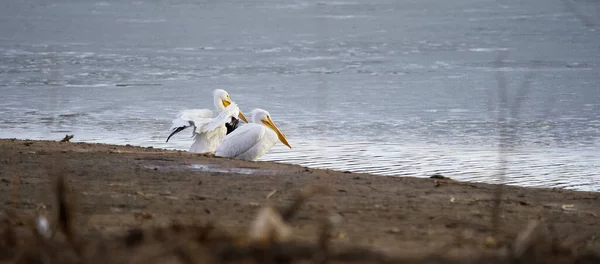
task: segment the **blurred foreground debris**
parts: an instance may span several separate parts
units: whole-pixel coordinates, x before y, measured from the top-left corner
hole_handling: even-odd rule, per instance
[[[315,242],[303,242],[294,240],[293,217],[311,196],[327,191],[323,186],[313,186],[303,189],[289,205],[280,209],[271,206],[260,208],[247,233],[231,233],[211,223],[184,224],[174,223],[169,225],[147,228],[133,228],[125,234],[110,237],[87,235],[76,228],[74,218],[75,204],[60,170],[52,177],[54,194],[56,202],[54,217],[41,214],[31,215],[9,208],[0,213],[0,263],[210,263],[466,263],[600,263],[600,254],[591,251],[577,240],[563,241],[555,238],[542,221],[531,222],[510,246],[495,250],[475,250],[468,256],[452,257],[439,253],[421,256],[389,256],[372,249],[353,247],[336,247],[332,240],[334,227],[342,221],[339,215],[323,216]],[[395,227],[389,232],[401,232],[403,227]],[[498,244],[491,237],[489,243]]]

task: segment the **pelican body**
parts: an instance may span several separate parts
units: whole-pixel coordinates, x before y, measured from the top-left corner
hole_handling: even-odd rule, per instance
[[[285,135],[279,130],[270,117],[269,113],[262,109],[256,109],[252,111],[252,122],[239,127],[222,139],[221,143],[217,148],[215,154],[217,156],[234,158],[246,160],[255,160],[261,157],[266,153],[279,141],[280,141],[291,149],[291,147],[287,140]]]
[[[236,130],[239,122],[236,117],[240,117],[244,122],[248,122],[242,112],[238,107],[231,99],[228,93],[224,90],[220,89],[213,90],[214,104],[217,111],[217,116],[213,117],[213,111],[206,109],[190,109],[181,111],[177,117],[172,122],[171,132],[166,141],[168,141],[174,135],[190,127],[195,128],[192,132],[193,140],[193,144],[189,147],[189,152],[204,153],[214,153],[224,136],[229,133]]]

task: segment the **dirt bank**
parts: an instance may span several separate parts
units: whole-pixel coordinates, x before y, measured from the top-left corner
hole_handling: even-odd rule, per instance
[[[322,218],[332,216],[337,222],[331,234],[333,247],[341,249],[354,246],[372,249],[393,256],[414,256],[437,254],[458,256],[475,252],[503,252],[514,245],[517,237],[534,219],[542,221],[534,235],[550,239],[556,254],[577,255],[585,248],[599,248],[600,223],[598,215],[600,193],[580,192],[557,189],[537,189],[505,186],[500,203],[498,232],[494,232],[492,217],[495,185],[455,182],[447,180],[406,177],[387,177],[314,169],[268,162],[251,162],[211,157],[183,152],[129,146],[2,139],[0,143],[0,177],[1,203],[4,207],[32,213],[52,207],[54,194],[51,190],[49,171],[63,170],[73,194],[76,228],[84,235],[98,234],[107,235],[118,234],[135,227],[165,226],[175,220],[181,223],[215,223],[219,228],[232,233],[245,234],[260,208],[267,205],[286,206],[294,200],[298,191],[309,186],[322,186],[328,191],[311,196],[290,222],[295,241],[317,242]],[[568,253],[561,252],[564,247]]]

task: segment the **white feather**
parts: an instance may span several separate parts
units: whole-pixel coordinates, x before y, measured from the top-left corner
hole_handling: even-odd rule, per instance
[[[215,89],[213,93],[215,108],[219,114],[213,118],[213,111],[206,109],[193,109],[181,111],[176,118],[172,122],[171,133],[167,139],[181,131],[189,127],[193,127],[192,135],[194,141],[189,150],[190,152],[207,153],[213,153],[222,139],[228,133],[225,124],[231,121],[233,117],[238,117],[240,113],[238,106],[230,100],[228,93],[224,90],[220,89]],[[224,102],[229,102],[228,108],[224,106]]]
[[[220,141],[225,135],[227,131],[226,127],[223,126],[218,128],[211,131],[200,133],[194,133],[193,142],[188,151],[196,153],[213,153],[218,146]]]
[[[189,110],[184,110],[179,113],[176,119],[172,120],[172,125],[170,129],[171,131],[179,127],[188,127],[192,126],[196,127],[196,124],[200,124],[207,120],[212,118],[213,114],[212,110],[206,109],[187,109]]]
[[[213,118],[204,119],[195,123],[195,127],[193,143],[188,152],[205,153],[210,153],[214,152],[227,132],[226,123],[230,121],[232,117],[237,117],[239,114],[239,109],[234,102],[227,107],[217,116]]]
[[[225,124],[231,121],[232,117],[236,117],[237,118],[239,114],[239,108],[236,103],[232,103],[222,111],[216,117],[211,119],[210,122],[207,123],[202,132],[210,131],[222,126],[224,127]]]
[[[277,134],[271,129],[263,125],[253,123],[249,123],[238,128],[231,133],[224,137],[219,146],[216,150],[215,155],[218,156],[236,158],[246,160],[256,160],[262,156],[277,143],[278,139]]]
[[[235,130],[223,138],[220,145],[216,148],[215,155],[217,156],[234,158],[246,160],[255,160],[261,157],[273,147],[277,142],[281,140],[277,133],[281,132],[274,132],[279,129],[273,124],[268,112],[262,109],[255,109],[251,111],[252,117],[252,122],[239,127]],[[285,135],[281,134],[283,140],[282,142],[291,148],[285,139]],[[271,124],[268,126],[274,126],[274,129],[265,125],[267,123]]]

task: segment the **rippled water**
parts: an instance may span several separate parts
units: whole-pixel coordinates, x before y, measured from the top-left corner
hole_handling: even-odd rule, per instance
[[[248,1],[64,1],[31,1],[0,3],[0,137],[43,139],[58,139],[73,132],[76,141],[142,145],[173,149],[187,149],[190,143],[189,134],[184,133],[165,143],[171,120],[180,109],[212,107],[211,90],[224,87],[245,112],[259,106],[269,111],[274,120],[287,135],[293,149],[278,145],[262,159],[315,167],[390,175],[428,176],[436,172],[462,180],[496,182],[500,160],[498,121],[500,97],[496,75],[498,70],[506,76],[508,105],[513,110],[516,102],[522,102],[510,131],[517,132],[502,156],[507,160],[508,183],[512,184],[600,191],[600,38],[595,13],[599,4],[592,1],[573,1],[573,7],[565,6],[564,1],[476,1],[472,0],[368,1],[302,1],[298,0]],[[531,88],[525,93],[519,92],[519,86],[529,78]],[[508,54],[499,69],[494,61],[502,53]]]

